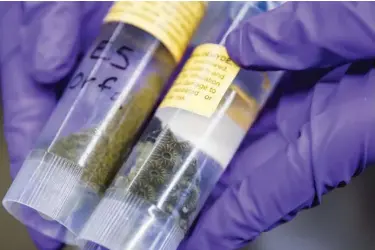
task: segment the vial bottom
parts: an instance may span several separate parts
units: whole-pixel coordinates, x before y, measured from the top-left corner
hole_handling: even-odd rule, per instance
[[[29,155],[9,190],[3,200],[3,204],[6,210],[25,225],[34,229],[47,236],[72,245],[76,245],[76,237],[88,219],[100,199],[99,195],[80,181],[83,172],[81,167],[61,157],[43,150],[34,150]]]
[[[79,245],[83,250],[100,249],[123,250],[123,249],[140,250],[167,250],[176,249],[184,236],[184,233],[179,226],[178,221],[175,217],[166,213],[159,208],[145,200],[129,192],[124,192],[124,190],[114,189],[107,193],[89,220],[79,237]]]

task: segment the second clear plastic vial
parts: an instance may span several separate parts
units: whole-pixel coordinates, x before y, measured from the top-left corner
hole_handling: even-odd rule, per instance
[[[216,27],[218,36],[210,42],[197,46],[181,71],[127,160],[123,165],[105,195],[80,235],[83,244],[88,248],[96,244],[112,250],[171,250],[176,249],[214,187],[237,150],[245,135],[279,79],[281,72],[267,73],[243,71],[230,59],[223,44],[228,33],[247,16],[262,12],[255,3],[248,2],[242,3],[234,2],[227,5],[233,8],[223,9],[226,16],[220,15],[217,19],[226,25],[221,30]],[[209,27],[203,21],[202,27]]]

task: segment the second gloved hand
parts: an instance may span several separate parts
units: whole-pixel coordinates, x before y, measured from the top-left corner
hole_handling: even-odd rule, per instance
[[[248,135],[235,158],[223,176],[199,217],[195,227],[180,249],[193,250],[197,249],[218,250],[236,249],[255,239],[260,234],[292,219],[299,211],[319,204],[322,196],[331,190],[349,183],[352,177],[362,172],[366,166],[375,162],[375,71],[374,66],[375,52],[374,41],[375,33],[374,18],[375,4],[370,2],[289,2],[270,12],[251,18],[228,37],[227,49],[234,60],[244,68],[268,70],[276,69],[301,71],[288,73],[274,97]],[[336,68],[327,74],[332,68]]]
[[[4,128],[11,164],[11,174],[14,178],[48,118],[57,101],[57,85],[65,85],[61,81],[72,69],[76,62],[78,54],[84,52],[98,34],[102,19],[110,6],[110,2],[19,2],[5,3],[0,3],[1,16],[0,23],[0,52],[1,78],[0,82],[4,112]],[[61,243],[46,237],[29,228],[30,235],[38,249],[46,249],[53,250],[62,248]]]

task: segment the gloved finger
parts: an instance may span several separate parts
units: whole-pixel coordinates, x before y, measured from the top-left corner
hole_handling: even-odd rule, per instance
[[[57,81],[70,71],[76,59],[79,50],[80,40],[80,8],[81,2],[64,2],[58,1],[56,2],[23,2],[22,29],[23,33],[22,38],[22,48],[24,52],[26,61],[29,65],[28,70],[30,74],[34,77],[36,81],[47,83],[53,83]]]
[[[335,187],[339,187],[349,182],[351,178],[362,171],[367,163],[375,162],[375,114],[373,110],[375,103],[375,72],[371,72],[363,76],[350,75],[344,78],[339,86],[330,84],[319,84],[306,98],[311,100],[306,111],[309,116],[307,122],[298,126],[294,125],[295,120],[289,118],[297,113],[291,114],[298,101],[289,102],[286,98],[278,111],[278,129],[259,140],[241,154],[234,163],[235,173],[230,185],[209,209],[200,217],[192,234],[181,249],[237,249],[263,232],[291,219],[302,209],[311,207],[319,202],[322,195]],[[300,105],[304,106],[304,100],[300,97]],[[280,138],[277,140],[270,140],[269,137]],[[269,148],[273,148],[268,154]],[[261,160],[255,160],[258,156]]]
[[[10,58],[2,67],[2,75],[1,84],[4,115],[4,127],[5,137],[7,141],[11,164],[12,164],[11,171],[12,177],[14,178],[27,154],[38,136],[44,124],[49,117],[56,103],[56,96],[53,90],[37,84],[31,80],[29,76],[23,69],[22,59],[19,52]]]
[[[0,50],[0,54],[2,59],[1,80],[2,97],[4,113],[4,128],[5,136],[7,140],[11,163],[15,165],[21,164],[42,127],[48,118],[56,103],[56,95],[53,89],[46,86],[40,86],[34,82],[24,69],[27,67],[20,51],[20,36],[19,32],[15,32],[21,25],[21,8],[20,4],[14,4],[7,12],[2,23],[12,24],[12,28],[1,26],[0,35],[7,38],[2,41]],[[16,169],[12,169],[12,177],[18,171],[19,165]]]
[[[20,35],[18,31],[21,25],[21,8],[20,4],[14,4],[3,17],[2,24],[0,28],[0,37],[7,37],[1,42],[0,53],[2,59],[1,76],[0,84],[4,114],[4,132],[9,152],[11,168],[11,174],[14,179],[21,166],[25,158],[35,141],[35,140],[54,107],[56,102],[55,94],[53,90],[41,85],[36,84],[26,72],[23,58],[20,52]],[[35,239],[35,232],[32,236],[39,246],[46,245],[50,246],[50,249],[59,249],[63,244],[50,238],[39,236]],[[12,28],[5,27],[4,23],[12,24]]]
[[[299,70],[310,68],[335,66],[361,59],[371,58],[375,56],[375,48],[373,44],[375,33],[375,18],[373,14],[375,10],[375,4],[371,2],[300,2],[288,2],[273,10],[253,17],[231,33],[227,38],[226,46],[231,57],[240,65],[246,68],[259,69],[276,69]]]
[[[23,31],[22,46],[28,63],[30,67],[30,72],[37,82],[52,83],[56,82],[65,76],[72,68],[75,64],[78,55],[85,46],[89,46],[98,33],[103,18],[111,3],[109,2],[91,2],[87,3],[81,2],[23,2]]]
[[[29,235],[30,233],[31,238],[38,250],[59,250],[63,249],[64,244],[61,243],[52,239],[48,238],[42,234],[30,228],[27,228]]]

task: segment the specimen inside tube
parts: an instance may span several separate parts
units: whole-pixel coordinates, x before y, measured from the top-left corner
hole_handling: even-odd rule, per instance
[[[156,75],[153,75],[148,78],[148,83],[137,91],[133,96],[113,114],[109,114],[103,122],[106,125],[100,130],[94,127],[63,137],[54,143],[50,151],[67,159],[77,164],[85,156],[82,180],[88,185],[96,191],[100,192],[104,190],[112,179],[121,165],[122,162],[130,150],[134,140],[134,136],[142,125],[146,116],[149,114],[157,98],[163,83],[161,78]]]
[[[128,160],[117,176],[111,189],[120,190],[124,192],[129,192],[155,205],[168,214],[175,216],[178,220],[179,225],[182,230],[186,231],[197,211],[200,207],[200,192],[203,184],[199,169],[199,161],[209,162],[206,155],[199,154],[191,154],[193,147],[189,141],[178,139],[171,130],[166,126],[162,126],[160,120],[156,117],[154,117],[141,138],[133,150],[132,156]],[[217,164],[213,164],[214,167],[220,168]]]

